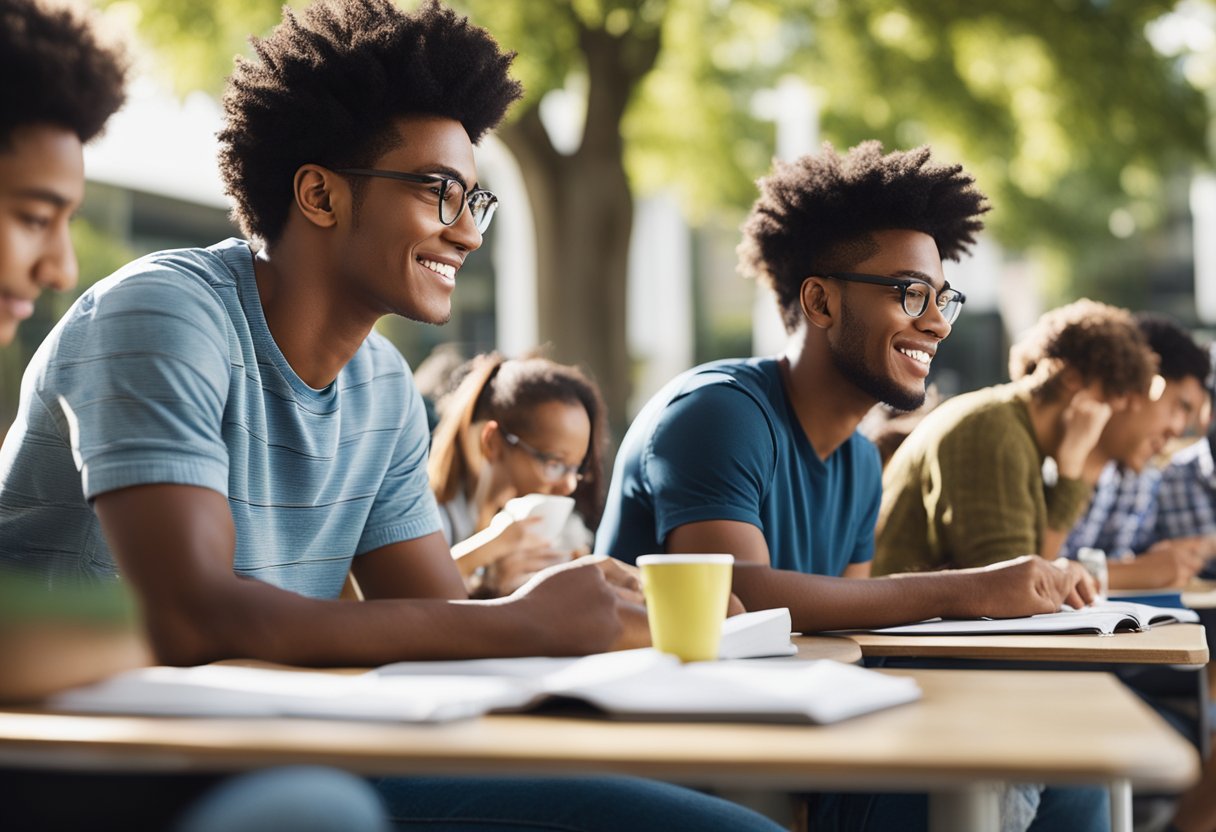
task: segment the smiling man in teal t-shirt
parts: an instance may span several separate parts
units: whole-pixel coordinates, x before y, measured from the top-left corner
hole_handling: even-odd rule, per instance
[[[630,560],[647,553],[726,552],[737,559],[732,589],[749,609],[789,607],[796,632],[875,627],[934,617],[1016,616],[1057,610],[1065,599],[1081,605],[1093,588],[1036,557],[1012,561],[998,569],[854,580],[868,576],[881,483],[878,451],[855,431],[863,416],[880,401],[905,410],[921,405],[931,361],[965,300],[943,277],[942,258],[957,258],[972,242],[986,203],[959,166],[933,165],[927,149],[884,155],[875,141],[839,155],[832,149],[778,167],[762,184],[740,247],[742,268],[775,289],[788,336],[785,352],[774,358],[727,361],[696,368],[665,387],[644,407],[621,444],[595,551]],[[1020,787],[1007,791],[1003,816],[1009,828],[1025,827],[1041,808],[1035,830],[1103,830],[1110,824],[1105,790]],[[812,811],[815,829],[919,829],[928,825],[925,796],[819,795]]]

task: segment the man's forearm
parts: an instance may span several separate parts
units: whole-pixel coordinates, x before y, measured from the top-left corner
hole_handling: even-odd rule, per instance
[[[945,614],[954,614],[959,600],[953,595],[966,592],[968,582],[964,574],[933,574],[864,579],[833,578],[772,569],[761,565],[744,565],[735,567],[733,590],[750,610],[787,606],[791,611],[794,629],[803,633],[839,629],[863,629],[907,623]]]
[[[508,602],[477,602],[422,599],[392,599],[358,602],[321,600],[304,597],[255,580],[238,580],[221,591],[193,594],[190,601],[168,612],[166,606],[146,620],[149,640],[160,663],[189,666],[229,658],[253,658],[287,664],[318,666],[370,666],[404,660],[449,659],[536,654],[545,650],[539,627]]]

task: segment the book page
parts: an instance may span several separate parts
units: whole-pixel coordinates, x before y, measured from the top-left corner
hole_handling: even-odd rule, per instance
[[[1138,625],[1134,619],[1129,618],[1121,612],[1095,612],[1080,610],[1045,614],[1021,618],[1001,619],[937,619],[905,625],[876,629],[867,632],[897,635],[957,635],[1008,634],[1064,633],[1113,633],[1122,623],[1123,629],[1136,629]]]
[[[656,665],[640,676],[601,677],[582,684],[568,676],[561,684],[548,684],[549,691],[581,699],[611,713],[636,718],[693,719],[723,719],[827,724],[879,709],[915,701],[921,692],[913,679],[892,676],[828,660],[808,662],[764,661],[751,660]]]
[[[1195,611],[1179,607],[1158,606],[1137,602],[1118,600],[1112,600],[1087,608],[1094,610],[1118,612],[1134,619],[1145,629],[1155,625],[1171,623],[1199,623],[1199,616]]]
[[[1062,611],[1020,618],[996,619],[936,619],[912,624],[876,629],[867,632],[887,634],[918,635],[1022,634],[1053,633],[1092,633],[1109,634],[1147,629],[1152,625],[1179,622],[1198,623],[1198,615],[1193,611],[1122,602],[1106,602],[1079,609],[1065,607]]]
[[[183,716],[306,717],[415,722],[439,722],[476,716],[494,708],[517,707],[536,699],[537,690],[516,680],[498,677],[460,677],[440,676],[384,678],[244,667],[210,665],[190,668],[155,667],[126,672],[96,684],[65,691],[48,700],[52,707],[68,711]]]

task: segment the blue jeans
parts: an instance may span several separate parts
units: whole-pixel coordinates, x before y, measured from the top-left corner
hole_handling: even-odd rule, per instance
[[[173,830],[177,832],[260,832],[283,829],[295,832],[386,832],[391,829],[385,808],[377,792],[363,779],[329,767],[279,767],[237,775],[59,771],[0,769],[0,829],[4,832],[45,832],[49,830],[89,830],[93,832],[131,832],[135,830]]]
[[[372,780],[387,805],[391,820],[401,829],[424,829],[428,832],[608,832],[674,832],[690,828],[699,832],[782,832],[781,827],[761,815],[730,802],[677,786],[644,779],[624,777],[521,778],[465,778],[423,777]]]
[[[810,797],[810,828],[816,832],[884,832],[891,829],[900,832],[924,832],[928,827],[928,796],[924,794],[888,793],[884,794],[858,794],[818,794]],[[1110,799],[1108,790],[1100,787],[1045,788],[1039,796],[1037,813],[1026,832],[1110,832]]]

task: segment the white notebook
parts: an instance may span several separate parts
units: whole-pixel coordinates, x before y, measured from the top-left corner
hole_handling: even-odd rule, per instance
[[[558,699],[576,699],[625,719],[773,721],[778,722],[829,723],[918,699],[921,692],[913,679],[886,675],[833,661],[745,660],[682,664],[675,658],[649,648],[570,659],[536,658],[397,663],[357,676],[215,665],[192,668],[155,667],[128,672],[102,682],[61,693],[50,700],[51,707],[68,711],[157,715],[245,717],[298,717],[405,722],[438,722],[476,716],[491,711],[521,711]]]
[[[1169,607],[1159,607],[1129,602],[1108,601],[1077,610],[1066,608],[1059,612],[1020,618],[996,619],[987,618],[952,620],[934,619],[918,623],[870,630],[875,633],[913,635],[1023,634],[1064,633],[1082,634],[1087,633],[1107,634],[1148,630],[1153,626],[1172,623],[1199,623],[1198,614],[1193,610]]]
[[[740,614],[726,619],[723,624],[719,653],[719,659],[736,659],[795,655],[798,649],[791,641],[792,618],[788,608],[777,608]]]

